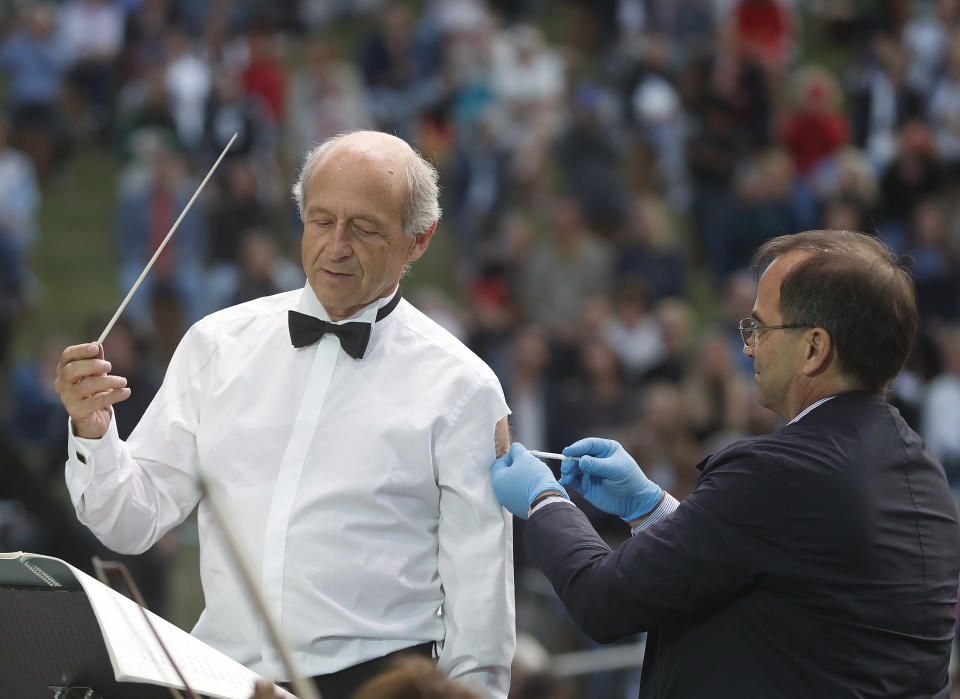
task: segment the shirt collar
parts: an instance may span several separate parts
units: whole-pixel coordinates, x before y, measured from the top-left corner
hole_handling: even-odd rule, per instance
[[[317,297],[308,280],[305,285],[296,310],[302,313],[313,316],[325,321],[332,322],[328,313]],[[389,294],[374,301],[361,309],[351,316],[335,323],[353,322],[374,323],[379,309],[390,302],[397,291],[398,283]]]
[[[787,424],[789,425],[798,421],[814,409],[837,396],[835,395],[831,396],[825,397],[809,405],[805,408]]]

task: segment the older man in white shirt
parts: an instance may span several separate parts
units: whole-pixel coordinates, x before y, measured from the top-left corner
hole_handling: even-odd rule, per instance
[[[405,267],[426,252],[440,214],[435,170],[399,138],[376,132],[356,132],[331,139],[308,154],[294,191],[304,222],[302,258],[308,281],[303,289],[258,299],[208,316],[189,329],[169,365],[162,388],[126,443],[118,438],[110,406],[131,394],[124,378],[112,375],[96,344],[73,345],[63,352],[55,386],[71,418],[66,481],[79,518],[109,547],[131,554],[145,550],[199,505],[201,571],[206,607],[192,633],[254,670],[287,680],[278,654],[241,587],[207,502],[201,497],[195,473],[202,468],[222,490],[260,577],[271,610],[295,648],[298,661],[327,697],[347,696],[355,685],[384,666],[380,659],[403,650],[436,651],[439,669],[492,697],[506,697],[515,642],[510,520],[493,495],[487,464],[508,446],[507,406],[494,373],[462,344],[400,297],[399,282]]]

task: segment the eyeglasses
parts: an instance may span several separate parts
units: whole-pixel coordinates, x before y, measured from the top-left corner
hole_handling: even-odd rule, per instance
[[[743,341],[746,346],[751,346],[755,343],[757,334],[761,331],[779,329],[787,329],[808,328],[813,326],[802,324],[794,324],[771,326],[761,326],[752,316],[739,321],[738,327]]]

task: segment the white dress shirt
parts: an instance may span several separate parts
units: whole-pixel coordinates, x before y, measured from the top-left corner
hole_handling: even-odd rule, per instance
[[[287,327],[288,309],[330,320],[308,283],[304,289],[259,299],[209,315],[188,330],[171,361],[161,389],[125,444],[118,437],[114,423],[99,441],[70,436],[66,483],[79,518],[108,546],[122,553],[143,552],[199,505],[200,569],[206,606],[192,634],[257,672],[288,680],[278,654],[240,582],[206,500],[200,500],[195,473],[201,467],[221,489],[250,561],[259,572],[268,603],[307,676],[326,674],[418,643],[440,640],[439,669],[493,697],[506,697],[515,642],[511,520],[494,496],[490,481],[495,424],[509,413],[497,377],[479,358],[405,300],[374,326],[364,359],[352,360],[331,333],[310,347],[292,348]],[[386,297],[347,319],[373,322]]]

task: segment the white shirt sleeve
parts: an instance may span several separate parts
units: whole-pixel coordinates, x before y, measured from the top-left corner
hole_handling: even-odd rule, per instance
[[[213,354],[197,342],[196,333],[191,331],[184,338],[171,361],[162,386],[127,442],[121,442],[113,419],[106,434],[100,440],[74,437],[72,424],[68,425],[68,458],[65,471],[67,487],[78,517],[105,545],[117,552],[135,554],[146,550],[168,531],[185,519],[200,499],[196,476],[197,456],[195,436],[202,395],[203,369]]]
[[[675,511],[680,503],[671,494],[664,491],[663,497],[658,505],[637,525],[631,528],[631,536],[638,534]]]
[[[437,666],[448,676],[480,690],[488,697],[505,698],[509,689],[511,664],[516,644],[514,600],[511,515],[497,501],[491,486],[490,465],[495,458],[494,431],[496,423],[509,412],[498,385],[488,380],[454,407],[452,426],[439,438],[436,456],[440,491],[439,543],[438,568],[444,592],[443,613],[445,637]]]

